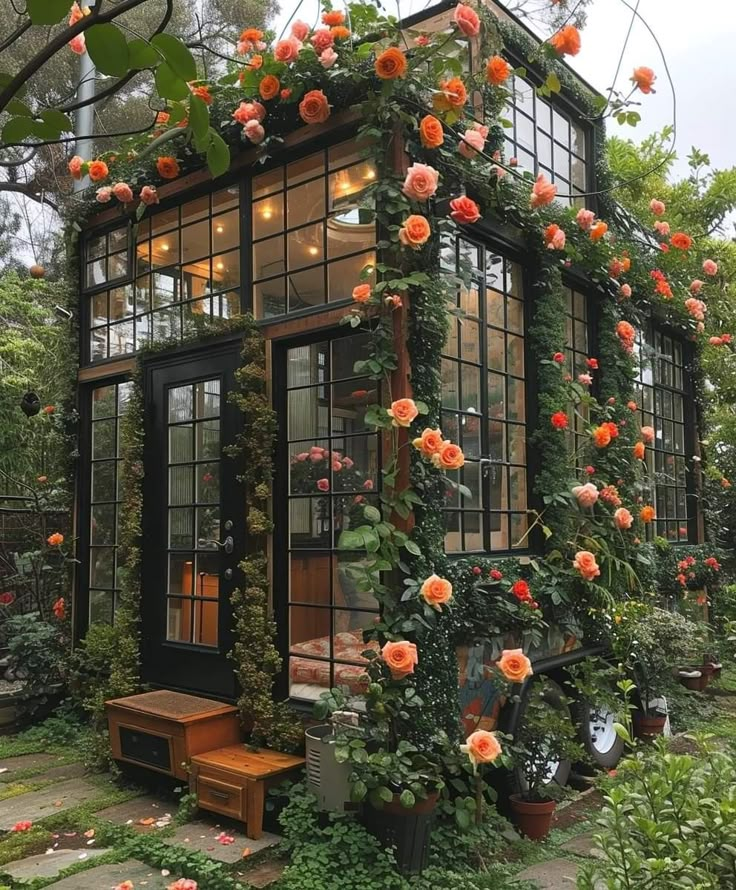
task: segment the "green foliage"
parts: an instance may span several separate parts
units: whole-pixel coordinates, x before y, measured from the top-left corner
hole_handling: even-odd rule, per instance
[[[111,654],[119,642],[119,628],[104,624],[93,624],[89,628],[85,636],[71,654],[69,661],[68,687],[72,704],[82,711],[95,715],[101,714],[104,709],[104,702],[109,691],[113,664],[111,660]]]
[[[50,694],[59,692],[64,679],[66,650],[64,637],[58,622],[54,624],[43,621],[35,613],[12,617],[7,623],[9,653],[14,671],[25,680],[18,709],[23,719],[31,719],[38,713],[48,708]]]
[[[662,740],[651,753],[639,753],[620,768],[618,778],[606,795],[606,805],[596,823],[595,842],[599,861],[584,866],[578,879],[578,890],[639,890],[644,887],[654,890],[669,890],[676,885],[710,890],[730,886],[736,873],[736,848],[733,844],[736,827],[736,763],[732,757],[716,751],[705,742],[701,743],[698,756],[669,754]]]

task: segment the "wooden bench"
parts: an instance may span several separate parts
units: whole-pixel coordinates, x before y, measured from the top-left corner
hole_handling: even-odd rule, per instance
[[[242,821],[246,827],[245,831],[248,838],[256,839],[261,838],[266,790],[305,765],[304,758],[265,749],[252,750],[243,745],[233,745],[219,749],[194,755],[191,761],[190,788],[197,797],[199,807]]]

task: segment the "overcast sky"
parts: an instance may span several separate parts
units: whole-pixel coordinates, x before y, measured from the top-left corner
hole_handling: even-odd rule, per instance
[[[686,172],[686,157],[692,145],[709,153],[714,166],[725,167],[736,164],[736,121],[732,119],[736,89],[736,1],[730,0],[640,0],[639,12],[654,32],[663,49],[677,95],[677,132],[678,172]],[[588,23],[582,35],[582,51],[572,61],[573,67],[595,87],[604,92],[610,87],[632,14],[619,0],[594,0],[590,9]],[[622,91],[628,89],[628,81],[635,66],[647,65],[657,72],[656,95],[643,97],[642,122],[634,129],[609,123],[609,132],[623,131],[623,135],[638,140],[648,133],[660,129],[673,120],[673,98],[658,48],[642,23],[637,20],[627,47],[617,85]],[[317,17],[318,0],[303,0],[297,16],[311,23]],[[433,4],[423,0],[401,0],[401,13],[406,16]],[[295,7],[294,0],[282,0],[284,12],[276,20],[276,33],[280,31]],[[383,0],[388,11],[396,12],[396,0]]]

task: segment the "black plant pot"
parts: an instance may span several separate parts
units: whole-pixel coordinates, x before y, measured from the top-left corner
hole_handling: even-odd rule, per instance
[[[398,872],[404,875],[415,875],[420,873],[427,867],[429,858],[432,823],[437,795],[433,795],[412,808],[401,807],[398,794],[380,810],[368,804],[363,807],[362,822],[364,827],[380,841],[384,847],[394,847]]]
[[[41,409],[41,403],[37,394],[30,391],[25,393],[20,402],[20,407],[24,414],[29,417],[37,415]]]

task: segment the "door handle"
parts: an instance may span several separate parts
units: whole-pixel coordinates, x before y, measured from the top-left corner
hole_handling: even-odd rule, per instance
[[[227,536],[223,543],[214,539],[206,539],[202,538],[198,539],[198,546],[203,547],[208,544],[210,544],[222,549],[228,555],[233,553],[234,549],[234,541],[232,536]]]

